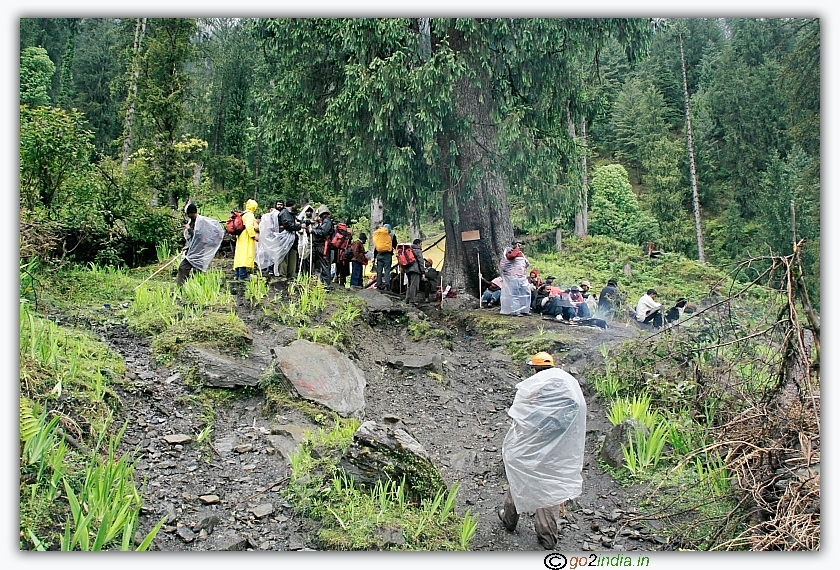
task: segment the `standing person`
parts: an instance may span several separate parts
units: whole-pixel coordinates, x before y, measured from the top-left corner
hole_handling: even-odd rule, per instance
[[[225,233],[223,227],[215,220],[198,214],[196,204],[188,203],[185,209],[188,220],[183,233],[186,245],[182,248],[183,258],[179,266],[177,276],[177,283],[179,287],[183,285],[194,270],[205,272],[209,269],[210,264],[221,244]]]
[[[636,320],[643,324],[653,324],[654,328],[661,328],[663,325],[662,304],[657,302],[658,294],[655,289],[648,289],[645,294],[639,300],[636,307]]]
[[[384,292],[389,290],[391,285],[391,268],[393,257],[393,253],[397,244],[396,236],[392,233],[390,224],[384,224],[383,226],[374,231],[372,239],[374,247],[377,289]]]
[[[297,212],[296,201],[290,198],[285,201],[285,207],[280,210],[279,219],[279,225],[289,240],[293,235],[292,245],[288,251],[279,262],[276,270],[281,278],[289,280],[294,279],[297,273],[298,263],[298,243],[299,233],[302,228],[301,224],[296,216]],[[278,205],[283,203],[278,201]]]
[[[516,528],[520,512],[535,512],[534,524],[539,544],[546,549],[553,549],[557,543],[560,508],[566,501],[578,497],[582,489],[582,471],[586,430],[586,403],[577,380],[564,370],[554,367],[554,359],[549,353],[541,352],[534,355],[527,363],[536,373],[516,385],[517,393],[508,414],[512,419],[512,424],[503,442],[502,455],[509,488],[503,507],[498,508],[497,514],[507,530],[512,531]]]
[[[331,218],[331,214],[327,206],[323,205],[319,209],[317,225],[313,226],[311,233],[312,237],[313,274],[319,277],[323,283],[327,288],[331,288],[332,275],[331,274],[331,267],[333,254],[333,250],[329,249],[325,252],[325,246],[333,231],[333,224]]]
[[[420,238],[413,240],[411,247],[415,258],[415,262],[408,266],[405,270],[408,277],[408,286],[406,300],[408,303],[415,304],[416,298],[424,273],[424,269],[423,265],[425,264],[422,247],[422,241]]]
[[[432,258],[427,258],[425,261],[425,272],[421,281],[421,291],[424,297],[424,302],[429,302],[432,297],[431,292],[437,290],[437,287],[440,281],[440,274],[438,270],[434,268],[434,264]]]
[[[279,253],[281,246],[277,237],[279,232],[278,223],[279,213],[273,206],[270,211],[264,214],[261,218],[255,229],[259,229],[257,244],[255,262],[257,267],[262,271],[270,273],[272,265],[274,266],[274,273],[276,277],[276,265],[279,260]]]
[[[623,300],[618,291],[617,279],[612,278],[607,281],[607,286],[602,289],[599,295],[598,304],[598,314],[604,318],[613,319],[619,306],[622,304]]]
[[[367,234],[361,232],[358,239],[351,244],[352,253],[351,264],[351,279],[350,283],[351,287],[362,287],[363,271],[368,262],[366,251]]]
[[[526,271],[530,264],[521,248],[521,242],[514,240],[511,245],[504,250],[501,265],[501,271],[503,279],[503,284],[500,301],[501,305],[500,314],[508,314],[516,316],[524,316],[530,312],[531,296],[531,290]]]
[[[299,260],[299,272],[303,274],[309,274],[310,268],[309,264],[311,249],[311,233],[310,229],[313,223],[313,217],[314,209],[310,204],[306,204],[296,218],[300,223],[303,229],[298,235],[299,239],[297,248]]]
[[[248,279],[248,275],[253,269],[256,251],[257,238],[257,234],[255,230],[255,213],[258,207],[257,201],[250,199],[246,202],[245,211],[242,216],[245,229],[237,236],[234,258],[234,267],[235,275],[234,279],[240,281]]]
[[[348,239],[349,241],[347,247],[334,248],[335,272],[335,280],[341,287],[346,288],[347,278],[351,276],[352,246],[352,231]],[[349,232],[350,224],[349,219],[345,224]]]

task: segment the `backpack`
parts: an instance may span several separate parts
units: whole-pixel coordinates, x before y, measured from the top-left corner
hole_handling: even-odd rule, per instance
[[[344,251],[343,253],[342,260],[346,262],[348,262],[352,261],[354,254],[353,252],[352,245],[348,245]]]
[[[396,252],[398,263],[401,267],[406,268],[417,262],[417,259],[410,244],[404,243],[402,244],[398,244]]]
[[[340,222],[336,226],[329,241],[331,247],[343,253],[350,244],[350,241],[353,233],[347,229],[346,223]]]
[[[244,231],[245,227],[241,212],[236,211],[232,211],[230,219],[226,222],[226,229],[227,233],[237,236]]]

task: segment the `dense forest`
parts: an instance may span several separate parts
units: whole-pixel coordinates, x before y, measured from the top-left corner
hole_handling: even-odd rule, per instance
[[[222,213],[252,197],[265,203],[287,196],[330,205],[340,218],[406,224],[416,236],[423,221],[443,219],[448,238],[447,281],[472,291],[479,267],[455,236],[463,230],[481,229],[482,273],[491,274],[504,243],[514,236],[560,229],[565,235],[605,235],[638,245],[653,241],[663,248],[721,267],[747,258],[788,253],[803,238],[802,256],[812,300],[819,306],[820,185],[820,23],[818,19],[259,19],[45,18],[20,21],[20,198],[24,258],[36,255],[133,266],[153,258],[155,242],[176,232],[178,206],[189,197]],[[25,231],[32,220],[43,220],[36,239]]]
[[[508,487],[498,451],[503,445],[502,417],[528,358],[545,350],[576,375],[589,401],[586,492],[570,511],[560,550],[820,550],[820,19],[811,18],[301,18],[140,18],[24,18],[20,20],[19,209],[20,219],[20,548],[27,550],[304,550],[529,550],[534,542],[500,527],[496,502]],[[441,283],[454,287],[458,296],[410,307],[400,294],[329,286],[303,272],[296,279],[231,281],[233,245],[229,235],[209,269],[175,285],[187,201],[221,222],[252,199],[263,213],[288,198],[328,209],[358,233],[389,223],[401,241],[445,235]],[[297,341],[330,347],[364,371],[369,419],[406,419],[435,458],[436,481],[445,475],[453,485],[409,506],[395,480],[368,493],[338,475],[335,451],[355,438],[358,422],[293,396],[271,354]],[[517,320],[482,307],[471,296],[499,271],[499,260],[512,238],[524,242],[532,267],[566,285],[620,279],[621,309],[601,328],[537,316]],[[688,306],[656,332],[637,322],[632,303],[651,288]],[[236,378],[253,363],[253,384],[214,385],[200,379],[191,355],[231,360]],[[315,426],[282,464],[268,438],[289,432],[284,413],[298,433]],[[415,374],[387,357],[416,349],[440,364],[436,372]],[[612,463],[602,459],[607,435],[632,420],[639,423]],[[253,465],[250,446],[217,445],[241,437],[254,438]],[[225,542],[223,530],[247,534],[250,542]],[[469,461],[478,440],[487,463]],[[275,496],[267,512],[249,501]],[[247,472],[228,481],[233,463]]]

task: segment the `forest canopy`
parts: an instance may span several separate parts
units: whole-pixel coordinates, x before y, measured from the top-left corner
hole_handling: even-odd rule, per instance
[[[806,239],[802,254],[809,291],[818,305],[820,261],[820,19],[810,18],[717,18],[477,19],[25,18],[20,20],[20,162],[21,258],[71,259],[116,265],[137,265],[154,257],[156,242],[177,237],[181,205],[189,198],[220,215],[254,197],[262,206],[284,197],[329,205],[338,218],[355,221],[382,213],[390,224],[408,226],[414,236],[431,220],[443,220],[447,236],[446,279],[457,287],[474,291],[478,270],[488,276],[511,237],[559,230],[567,235],[603,234],[638,246],[654,240],[661,248],[723,267],[751,256],[791,253],[794,242]],[[460,231],[481,229],[480,258],[460,241]],[[609,171],[621,184],[601,184]]]

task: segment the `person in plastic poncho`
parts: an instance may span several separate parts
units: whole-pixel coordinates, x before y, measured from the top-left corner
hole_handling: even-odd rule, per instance
[[[255,259],[257,240],[257,235],[254,228],[255,224],[255,213],[258,207],[257,201],[250,199],[246,202],[245,211],[242,215],[245,228],[237,237],[234,258],[235,280],[247,280],[249,272],[253,269]]]
[[[197,214],[197,206],[193,203],[188,203],[185,208],[185,213],[189,220],[184,230],[185,245],[183,249],[183,259],[179,267],[177,275],[177,283],[179,287],[183,285],[194,270],[206,272],[209,267],[223,240],[225,232],[219,221]]]
[[[515,530],[520,512],[535,512],[535,529],[539,543],[544,549],[553,549],[557,543],[560,508],[568,500],[578,497],[582,489],[582,470],[585,438],[586,403],[577,380],[570,374],[554,366],[553,356],[540,351],[527,363],[535,369],[535,374],[516,385],[517,393],[508,414],[513,422],[504,440],[502,452],[509,488],[503,507],[498,508],[498,516],[508,531]]]
[[[506,315],[523,316],[530,312],[531,296],[531,289],[526,272],[530,264],[521,249],[521,242],[513,241],[511,245],[505,249],[500,266],[503,279],[503,285],[501,291],[500,303],[501,307],[500,314]]]

